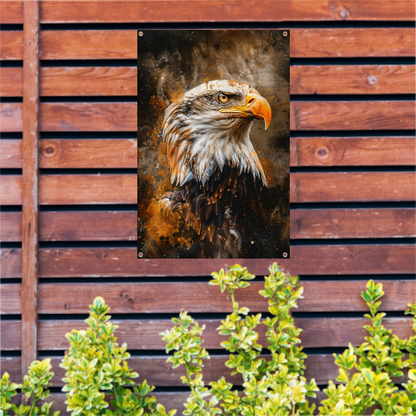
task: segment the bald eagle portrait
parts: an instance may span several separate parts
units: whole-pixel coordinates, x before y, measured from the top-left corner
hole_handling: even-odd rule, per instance
[[[269,253],[264,252],[263,245],[267,243],[273,245],[278,239],[276,235],[276,227],[271,227],[273,215],[279,207],[279,194],[269,189],[265,172],[250,138],[250,132],[256,120],[262,122],[266,130],[271,122],[272,112],[269,103],[257,90],[244,83],[227,80],[218,80],[204,83],[186,92],[180,100],[169,105],[165,112],[162,130],[162,138],[170,171],[170,180],[173,190],[165,193],[160,201],[165,211],[178,213],[183,223],[182,233],[198,243],[198,257],[221,258],[256,257],[277,257],[277,248],[273,247]]]

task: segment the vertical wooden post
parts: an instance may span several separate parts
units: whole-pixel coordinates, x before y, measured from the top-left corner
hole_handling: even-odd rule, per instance
[[[24,78],[23,99],[23,179],[22,252],[22,374],[26,373],[30,364],[37,356],[37,284],[38,230],[38,143],[39,139],[38,126],[39,98],[39,0],[24,0],[24,29],[23,74]]]

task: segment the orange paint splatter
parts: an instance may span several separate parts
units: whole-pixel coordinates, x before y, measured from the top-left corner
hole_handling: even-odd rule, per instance
[[[263,168],[264,172],[265,173],[268,186],[276,185],[275,184],[272,174],[274,167],[274,163],[270,160],[260,157],[260,162]]]

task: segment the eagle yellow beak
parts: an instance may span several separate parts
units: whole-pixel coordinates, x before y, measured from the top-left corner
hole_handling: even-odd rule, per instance
[[[258,94],[251,93],[246,96],[246,106],[237,106],[230,108],[218,110],[223,113],[236,113],[234,117],[243,117],[252,118],[263,119],[265,123],[265,131],[269,127],[271,120],[272,115],[271,108],[268,102],[265,98]]]

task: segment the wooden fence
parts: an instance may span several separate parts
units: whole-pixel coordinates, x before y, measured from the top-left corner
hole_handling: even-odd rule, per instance
[[[231,376],[224,369],[216,327],[230,307],[224,296],[206,283],[211,272],[225,265],[223,260],[137,260],[136,255],[136,156],[137,30],[149,28],[282,28],[291,29],[291,258],[279,263],[290,273],[300,274],[306,293],[295,316],[302,333],[303,344],[309,354],[307,374],[323,386],[338,376],[331,352],[362,342],[365,304],[359,296],[369,278],[383,282],[386,293],[382,307],[387,313],[386,325],[402,337],[411,335],[410,321],[403,313],[407,304],[415,300],[415,118],[415,40],[413,0],[389,0],[185,1],[57,1],[35,1],[0,1],[1,44],[0,103],[1,229],[1,366],[18,382],[34,356],[51,357],[55,373],[53,384],[54,408],[65,412],[65,396],[61,391],[63,371],[57,366],[67,346],[64,334],[74,328],[81,328],[89,305],[97,294],[103,296],[112,308],[120,342],[127,342],[133,356],[130,365],[157,388],[157,396],[168,408],[181,407],[184,397],[178,372],[166,364],[159,332],[170,327],[170,319],[184,307],[206,324],[205,347],[212,350],[212,359],[206,364],[206,382],[224,375],[238,385],[242,380]],[[267,305],[257,294],[270,260],[241,260],[259,278],[239,299],[255,312],[267,312]]]

